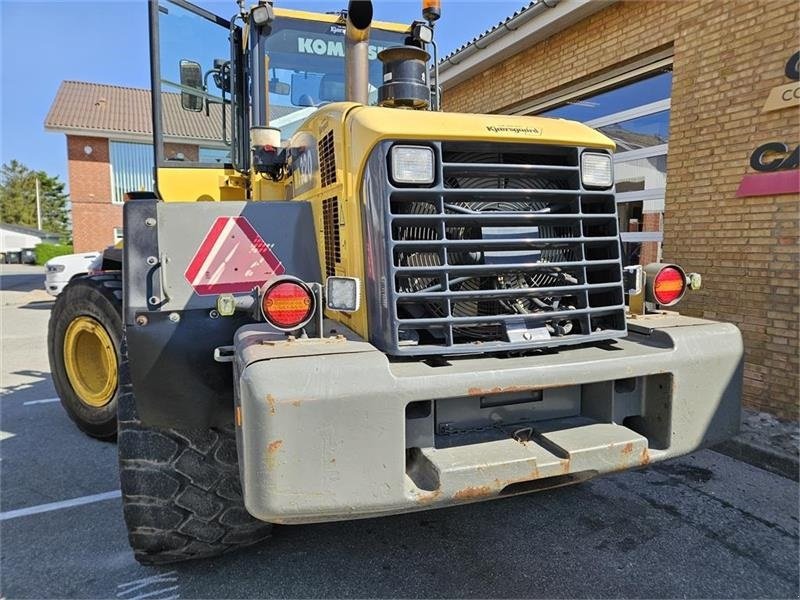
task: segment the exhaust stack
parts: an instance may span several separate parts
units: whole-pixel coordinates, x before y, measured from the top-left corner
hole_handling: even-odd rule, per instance
[[[370,27],[373,16],[373,6],[371,0],[350,0],[346,24],[346,36],[345,51],[346,71],[345,75],[346,91],[346,100],[366,105],[369,101],[369,59],[368,55]]]

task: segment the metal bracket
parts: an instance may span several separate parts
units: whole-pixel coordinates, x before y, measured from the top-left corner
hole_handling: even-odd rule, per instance
[[[623,279],[626,293],[629,295],[628,302],[629,312],[631,316],[642,316],[646,313],[645,300],[645,273],[641,265],[632,265],[623,268]]]
[[[234,346],[230,345],[231,346],[222,346],[214,348],[214,360],[219,363],[229,363],[233,362],[234,358]]]

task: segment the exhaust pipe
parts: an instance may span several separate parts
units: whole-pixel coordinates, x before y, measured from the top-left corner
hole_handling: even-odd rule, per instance
[[[345,74],[346,92],[346,100],[366,105],[369,101],[369,58],[368,54],[370,26],[373,18],[373,6],[371,0],[350,0],[348,7],[345,38],[346,36],[345,52],[346,70]]]

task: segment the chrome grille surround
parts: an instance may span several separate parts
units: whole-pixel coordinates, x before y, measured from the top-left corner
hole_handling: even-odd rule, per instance
[[[511,351],[586,343],[625,336],[626,330],[617,213],[613,192],[583,189],[579,169],[581,148],[526,144],[415,141],[406,143],[433,147],[436,159],[435,184],[425,187],[394,185],[390,179],[389,151],[396,142],[383,142],[373,150],[366,169],[363,189],[366,248],[366,286],[371,342],[391,355],[441,355]]]

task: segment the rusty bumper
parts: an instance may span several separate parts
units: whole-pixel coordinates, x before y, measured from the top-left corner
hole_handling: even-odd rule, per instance
[[[681,455],[728,438],[739,429],[742,346],[739,331],[731,325],[673,316],[632,328],[632,334],[612,345],[569,349],[550,354],[514,358],[480,357],[454,359],[446,362],[391,362],[370,344],[353,338],[286,341],[253,325],[238,330],[235,343],[237,438],[245,505],[256,518],[275,523],[305,523],[376,516],[438,507],[540,490],[581,481],[598,474],[622,470]]]

